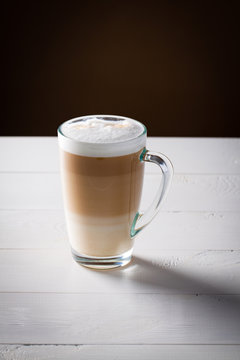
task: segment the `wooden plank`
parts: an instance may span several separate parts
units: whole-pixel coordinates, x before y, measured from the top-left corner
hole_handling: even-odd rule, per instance
[[[240,230],[240,224],[239,220],[240,216],[240,212],[165,212],[160,210],[160,212],[149,225],[140,233],[138,238],[136,238],[136,246],[140,249],[176,249],[199,249],[200,247],[203,249],[214,249],[218,250],[225,249],[240,249],[240,242],[239,238]]]
[[[189,359],[200,360],[239,360],[240,346],[238,345],[26,345],[0,345],[0,359],[5,360],[47,360],[77,360],[81,359],[88,360],[110,360],[115,359],[130,360],[157,360],[161,359],[168,360],[185,360]]]
[[[61,192],[61,186],[59,174],[52,174],[48,173],[44,174],[35,174],[31,173],[27,174],[12,174],[0,174],[0,208],[3,209],[62,209],[63,207]]]
[[[165,212],[161,211],[153,221],[136,239],[135,245],[139,250],[150,249],[156,249],[161,250],[167,249],[178,250],[191,249],[195,250],[204,249],[214,249],[219,250],[223,249],[236,250],[240,248],[239,236],[240,232],[240,212]],[[68,247],[67,235],[63,210],[2,210],[0,213],[0,248],[63,248]]]
[[[240,174],[240,139],[226,138],[185,138],[163,137],[149,137],[147,147],[152,150],[161,152],[165,154],[172,160],[176,173],[217,174],[217,173],[226,174]],[[0,153],[5,155],[0,157],[0,167],[1,171],[10,172],[59,172],[58,150],[57,137],[0,137]],[[158,172],[158,168],[153,166],[148,169],[154,173]]]
[[[167,198],[161,210],[170,211],[240,211],[240,175],[175,175]],[[62,209],[63,207],[61,192],[61,186],[59,174],[20,174],[0,174],[0,209]],[[155,175],[146,175],[145,177],[142,204],[141,208],[146,208],[154,197],[159,184],[159,178]]]
[[[149,149],[161,152],[169,157],[174,165],[175,173],[194,174],[240,174],[240,138],[183,138],[185,137],[177,138],[171,137],[167,138],[161,137],[153,137],[149,139]],[[152,171],[155,173],[157,169],[152,167]]]
[[[62,248],[68,246],[64,214],[63,210],[0,210],[0,227],[1,231],[0,238],[0,248]]]
[[[57,137],[39,137],[0,137],[0,153],[5,155],[0,157],[0,170],[3,172],[59,172],[59,163],[58,150]]]
[[[27,344],[133,344],[236,344],[240,343],[240,296],[214,295],[210,296],[141,294],[91,294],[17,294],[1,293],[0,298],[0,343],[7,343]]]
[[[95,271],[82,267],[73,260],[69,250],[36,250],[28,250],[0,250],[0,292],[38,292],[75,293],[148,293],[171,294],[240,294],[240,251],[188,251],[161,250],[143,251],[135,250],[132,262],[125,268],[108,271]]]

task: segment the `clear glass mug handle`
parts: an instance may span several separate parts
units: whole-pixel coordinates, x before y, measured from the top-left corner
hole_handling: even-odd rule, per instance
[[[131,236],[132,238],[138,234],[144,227],[150,223],[155,216],[159,210],[160,206],[165,198],[167,194],[170,187],[173,174],[173,166],[169,159],[164,155],[160,153],[149,151],[145,149],[141,155],[140,158],[141,161],[150,162],[157,164],[160,168],[162,172],[163,177],[161,183],[159,187],[156,195],[153,201],[146,211],[142,213],[138,211],[135,217],[131,229]]]

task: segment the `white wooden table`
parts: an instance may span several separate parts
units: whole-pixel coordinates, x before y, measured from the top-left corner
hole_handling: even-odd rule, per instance
[[[52,137],[0,138],[0,328],[0,359],[8,360],[19,359],[97,359],[219,359],[240,359],[240,139],[170,138],[149,138],[147,148],[167,154],[174,164],[175,172],[171,190],[157,217],[136,240],[133,263],[125,268],[104,272],[93,271],[80,266],[72,260],[66,234],[60,185],[57,139]],[[146,206],[154,195],[159,179],[158,168],[147,164],[142,209]]]

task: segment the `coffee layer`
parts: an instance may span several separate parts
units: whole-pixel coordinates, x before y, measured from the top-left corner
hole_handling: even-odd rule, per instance
[[[130,234],[133,221],[136,214],[139,209],[143,181],[144,163],[139,159],[143,149],[138,151],[124,156],[110,157],[90,157],[77,155],[61,150],[61,167],[66,218],[69,238],[72,248],[76,252],[80,255],[100,257],[109,257],[122,254],[132,249],[133,245],[133,240]]]
[[[103,217],[112,217],[135,213],[138,211],[140,202],[143,179],[144,163],[139,160],[142,150],[139,152],[119,157],[103,158],[86,157],[68,153],[61,150],[61,160],[65,205],[68,211],[84,216]]]

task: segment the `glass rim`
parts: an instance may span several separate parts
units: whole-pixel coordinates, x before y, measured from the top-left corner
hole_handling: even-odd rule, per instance
[[[72,141],[83,144],[89,145],[89,144],[98,146],[102,146],[111,145],[130,142],[142,137],[143,136],[147,134],[147,129],[145,125],[139,121],[132,118],[118,115],[112,115],[106,114],[108,115],[101,114],[97,114],[95,115],[86,115],[69,119],[60,124],[57,129],[57,132],[64,137]],[[103,143],[85,142],[87,141],[78,140],[66,135],[62,130],[62,126],[67,123],[72,123],[76,122],[80,120],[85,120],[89,118],[102,118],[102,119],[107,121],[109,117],[109,121],[111,120],[115,121],[119,120],[128,120],[128,119],[138,123],[139,124],[143,127],[143,131],[137,136],[127,140]]]

